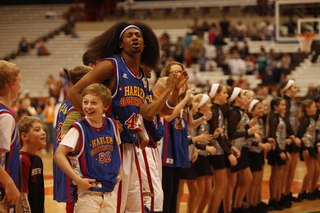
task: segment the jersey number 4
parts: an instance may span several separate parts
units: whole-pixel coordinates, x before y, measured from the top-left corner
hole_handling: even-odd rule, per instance
[[[133,130],[135,129],[135,125],[137,121],[138,117],[137,115],[136,117],[136,113],[133,113],[130,118],[125,121],[125,126],[126,124],[128,129],[133,129]]]

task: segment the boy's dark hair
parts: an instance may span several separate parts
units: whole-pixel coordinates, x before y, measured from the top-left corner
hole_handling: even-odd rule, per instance
[[[88,86],[83,90],[81,94],[81,98],[82,98],[88,94],[90,94],[98,97],[102,99],[103,103],[105,106],[109,106],[111,103],[111,93],[109,89],[105,86],[103,84],[95,83]]]
[[[108,29],[108,30],[92,39],[87,45],[88,51],[90,51],[91,57],[95,59],[101,59],[111,57],[114,55],[120,54],[123,49],[119,47],[120,39],[120,35],[123,29],[131,24],[127,22],[118,22]],[[134,23],[130,23],[140,28],[142,32],[145,46],[143,51],[141,55],[141,59],[140,63],[145,65],[154,69],[154,70],[158,68],[158,64],[160,60],[160,55],[158,39],[151,28],[147,25],[141,22],[136,22]]]
[[[69,71],[69,76],[70,82],[74,85],[86,74],[90,71],[92,70],[92,68],[88,66],[82,65],[75,67]]]
[[[100,58],[94,58],[92,53],[90,51],[86,51],[83,55],[82,57],[82,61],[84,65],[89,66],[91,64],[95,65],[98,60],[100,60]]]
[[[20,147],[23,147],[23,141],[21,137],[21,133],[28,133],[30,131],[30,127],[31,129],[33,123],[39,123],[43,124],[43,123],[40,118],[33,116],[27,116],[18,121],[17,125],[18,127],[20,143]]]

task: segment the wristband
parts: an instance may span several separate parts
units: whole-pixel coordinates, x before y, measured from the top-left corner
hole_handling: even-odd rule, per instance
[[[174,110],[174,109],[176,105],[174,105],[170,104],[169,99],[166,101],[166,107],[170,110]]]
[[[141,131],[143,130],[139,127],[137,127],[136,129],[135,127],[135,132]]]

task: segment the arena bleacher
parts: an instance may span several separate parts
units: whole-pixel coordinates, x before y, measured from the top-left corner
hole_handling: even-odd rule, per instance
[[[59,34],[48,40],[46,44],[50,52],[50,56],[37,56],[35,48],[26,55],[18,56],[10,61],[16,64],[20,67],[23,81],[21,90],[28,90],[32,97],[48,97],[47,87],[43,84],[50,73],[57,79],[59,73],[58,71],[61,66],[70,69],[78,65],[82,64],[82,55],[85,50],[85,44],[93,37],[103,32],[101,27],[96,27],[96,30],[91,30],[77,31],[79,38],[73,38],[61,32]],[[57,29],[62,27],[66,22],[62,16],[63,12],[67,9],[68,5],[31,5],[33,6],[8,6],[0,7],[0,22],[3,28],[0,37],[1,46],[0,55],[1,58],[17,50],[18,44],[22,36],[25,36],[29,42],[33,42],[40,37]],[[136,10],[150,8],[161,10],[168,8],[200,8],[204,6],[217,8],[227,6],[235,6],[237,1],[233,0],[221,1],[211,1],[207,0],[197,1],[185,0],[187,1],[166,1],[166,3],[161,1],[137,2],[131,7]],[[299,95],[303,96],[306,92],[309,83],[319,84],[315,78],[319,64],[312,64],[309,57],[300,64],[289,76],[295,78],[300,89]],[[263,45],[268,52],[271,48],[278,52],[284,52],[295,53],[298,49],[298,43],[284,43],[280,44],[273,41],[252,41],[248,38],[247,42],[249,47],[250,53],[257,54]],[[179,36],[184,36],[188,29],[187,24],[177,26],[172,29],[157,28],[155,25],[150,25],[156,29],[154,30],[158,38],[163,32],[167,32],[170,36],[171,42],[174,44]],[[228,78],[219,67],[215,72],[202,72],[203,79],[209,79],[211,83],[220,81],[224,81]],[[254,88],[262,81],[255,75],[245,77],[250,83],[250,88]],[[44,17],[45,10],[50,6],[51,6],[58,16],[50,20]],[[241,5],[236,7],[251,6],[255,4],[256,0],[244,0]],[[226,39],[226,45],[222,48],[227,49],[234,44],[232,40]],[[221,17],[221,13],[219,17],[214,19],[217,23]],[[237,16],[229,18],[232,20],[237,20]],[[192,73],[192,68],[189,68],[187,72]],[[247,17],[247,22],[253,18]],[[189,23],[192,17],[185,22]],[[119,2],[119,6],[124,3]],[[240,47],[243,42],[239,42]],[[258,18],[259,21],[264,18]]]

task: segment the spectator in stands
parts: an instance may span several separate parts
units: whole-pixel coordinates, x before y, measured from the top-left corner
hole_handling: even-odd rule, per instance
[[[243,41],[243,40],[247,35],[248,31],[247,26],[243,23],[241,22],[243,21],[239,21],[234,25],[233,29],[234,35],[234,37],[238,38],[239,41]]]
[[[262,81],[261,86],[270,86],[274,85],[273,81],[273,77],[272,73],[269,69],[268,67],[265,67],[264,73],[261,75],[261,79]]]
[[[195,69],[197,68],[193,68],[193,74],[189,76],[189,81],[188,79],[189,83],[191,83],[196,85],[200,85],[203,84],[203,79],[201,73],[200,73]]]
[[[221,33],[222,37],[229,37],[230,31],[230,21],[228,20],[227,19],[225,15],[224,15],[222,20],[219,23],[219,25],[221,29]]]
[[[185,64],[187,68],[189,68],[193,62],[193,59],[191,57],[189,48],[186,48],[184,52],[184,56],[183,54]]]
[[[257,9],[258,15],[262,16],[266,16],[267,15],[268,7],[267,0],[257,0]]]
[[[217,67],[217,63],[211,58],[207,58],[209,59],[205,62],[205,70],[208,71],[215,71]]]
[[[247,55],[245,59],[246,73],[248,75],[253,75],[253,74],[255,70],[255,66],[253,62],[252,63],[250,55]]]
[[[282,72],[286,74],[287,76],[290,72],[291,58],[289,54],[288,53],[284,53],[281,60],[282,60]]]
[[[270,41],[272,38],[274,34],[274,25],[272,23],[271,24],[269,20],[265,20],[264,24],[265,23],[264,25],[262,22],[262,26],[264,37],[265,40]]]
[[[192,23],[190,23],[189,28],[191,29],[192,33],[192,35],[198,35],[198,32],[201,31],[201,25],[198,21],[198,20],[197,16],[196,18],[194,18]]]
[[[24,35],[19,43],[18,53],[20,53],[24,54],[28,53],[29,49],[29,44],[25,37]]]
[[[228,86],[233,87],[234,83],[234,80],[231,73],[230,72],[229,77],[226,81],[227,85],[230,85]]]
[[[54,94],[56,82],[56,80],[52,75],[51,73],[46,80],[46,84],[48,87],[48,89],[50,96],[57,96],[55,95]]]
[[[230,54],[238,53],[239,49],[238,44],[238,38],[234,38],[234,43],[230,48]]]
[[[260,98],[264,99],[266,101],[268,105],[269,107],[270,105],[271,101],[274,97],[274,96],[270,94],[270,91],[268,86],[263,86],[261,90]]]
[[[45,43],[41,37],[36,44],[37,52],[38,56],[45,56],[50,54],[47,48]]]
[[[174,53],[174,57],[173,55],[174,60],[180,62],[182,65],[184,58],[184,51],[182,47],[181,43],[177,42],[179,43],[176,43]]]
[[[203,37],[203,33],[201,31],[200,33],[199,31],[198,36],[196,40],[197,44],[200,46],[202,46],[203,45],[205,41]]]
[[[215,42],[216,37],[218,34],[216,27],[216,24],[213,23],[210,28],[208,33],[208,37],[209,43],[213,45]]]
[[[192,39],[192,35],[190,30],[188,30],[186,34],[186,35],[183,40],[184,40],[185,47],[188,48],[191,43]]]
[[[205,20],[204,20],[201,26],[201,30],[203,34],[203,32],[208,32],[210,28],[210,27],[207,21]]]
[[[57,15],[55,11],[53,11],[52,7],[49,7],[46,11],[45,13],[45,17],[48,18],[53,18],[57,16],[55,15]]]
[[[247,55],[248,57],[249,53],[249,49],[248,45],[246,41],[244,41],[244,45],[238,50],[240,51],[238,51],[242,59],[245,59]]]
[[[189,46],[190,56],[193,62],[193,63],[197,63],[199,53],[200,53],[201,46],[197,44],[196,40],[194,39],[193,39]]]
[[[258,41],[262,40],[261,37],[261,32],[255,20],[254,22],[253,20],[252,25],[249,29],[249,36],[250,36],[252,41]]]
[[[260,49],[260,52],[258,56],[257,55],[257,59],[258,67],[259,75],[261,75],[265,73],[265,68],[267,67],[268,59],[267,55],[264,48],[262,46]]]
[[[281,62],[277,60],[271,55],[270,54],[268,61],[268,67],[269,69],[272,73],[274,80],[272,81],[276,84],[280,82],[280,78],[282,71],[281,66]]]
[[[55,116],[56,98],[54,97],[49,97],[47,101],[46,102],[44,109],[42,113],[46,120],[46,131],[47,135],[46,142],[46,151],[48,152],[50,148],[50,144],[54,142],[54,122]]]
[[[303,100],[308,99],[314,100],[314,99],[317,95],[317,90],[313,83],[311,83],[308,85],[308,89],[307,93],[303,98]]]
[[[210,58],[215,59],[217,55],[217,50],[215,46],[210,43],[209,44],[207,40],[202,46],[203,46],[204,51],[204,55],[208,58]]]
[[[285,25],[288,29],[288,36],[293,37],[295,36],[297,26],[296,22],[293,21],[292,14],[289,18],[288,22],[284,23],[284,27]]]
[[[34,116],[38,117],[43,123],[44,124],[46,123],[46,119],[45,118],[42,114],[42,113],[44,109],[44,105],[43,103],[39,103],[36,107],[36,114]]]
[[[239,54],[238,53],[234,53],[232,58],[230,60],[229,58],[228,64],[230,68],[230,71],[232,75],[236,75],[240,76],[244,74],[245,74],[246,69],[246,65],[244,61],[244,60],[241,59]]]
[[[205,55],[204,53],[204,49],[200,49],[200,52],[198,57],[198,61],[197,64],[198,62],[200,69],[199,67],[200,71],[206,71],[206,69],[205,65],[208,59]]]

